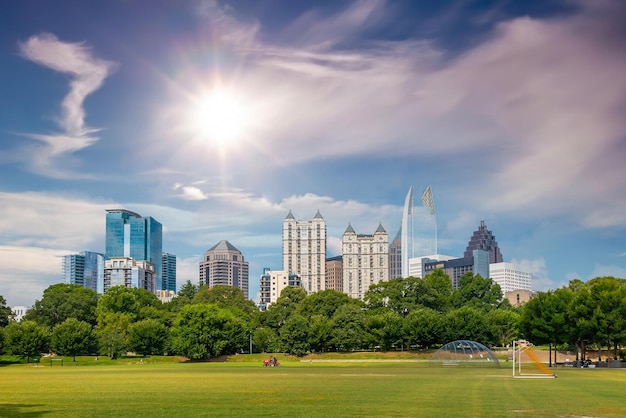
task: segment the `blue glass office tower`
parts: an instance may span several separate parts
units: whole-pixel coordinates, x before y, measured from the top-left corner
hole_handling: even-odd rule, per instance
[[[149,261],[154,267],[156,275],[156,284],[157,290],[165,289],[162,282],[162,225],[152,217],[143,217],[136,213],[123,209],[106,210],[106,249],[105,258],[109,259],[113,257],[130,257],[136,260]]]
[[[99,253],[85,251],[78,254],[67,255],[63,256],[63,274],[65,283],[76,284],[96,291],[98,281],[103,277],[104,261],[104,255]]]
[[[176,292],[176,255],[167,253],[162,253],[162,289]]]

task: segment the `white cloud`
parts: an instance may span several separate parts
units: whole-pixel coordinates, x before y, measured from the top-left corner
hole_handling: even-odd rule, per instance
[[[62,281],[62,261],[61,256],[72,253],[68,250],[2,245],[0,249],[0,265],[2,265],[2,273],[0,277],[0,288],[9,306],[32,306],[36,299],[41,299],[44,290],[49,286]]]
[[[199,285],[199,264],[202,259],[202,256],[184,257],[177,257],[177,290],[189,280],[192,284]]]
[[[546,265],[545,259],[541,258],[533,259],[514,259],[510,261],[522,271],[531,273],[532,286],[533,290],[544,291],[558,288],[567,284],[565,280],[558,282],[548,277],[548,271]]]
[[[77,175],[67,170],[67,165],[60,165],[58,160],[62,157],[90,146],[99,139],[92,134],[98,131],[85,125],[85,112],[83,106],[86,97],[101,87],[104,80],[115,67],[114,63],[93,57],[88,47],[83,43],[69,43],[58,40],[53,34],[43,33],[31,37],[26,41],[19,44],[20,52],[24,58],[61,73],[68,74],[72,77],[70,84],[70,90],[61,103],[62,113],[57,119],[57,123],[62,130],[60,134],[39,134],[31,133],[23,135],[44,143],[44,148],[34,153],[34,157],[30,162],[30,168],[38,173],[54,177],[64,178]]]

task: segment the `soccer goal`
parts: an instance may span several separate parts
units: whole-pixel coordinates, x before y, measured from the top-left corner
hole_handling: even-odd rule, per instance
[[[552,373],[540,359],[530,343],[524,340],[513,341],[512,370],[512,378],[557,378],[556,374]],[[538,370],[542,373],[537,373]]]
[[[50,357],[50,367],[51,367],[56,363],[58,365],[63,366],[63,359],[61,358],[54,358]]]

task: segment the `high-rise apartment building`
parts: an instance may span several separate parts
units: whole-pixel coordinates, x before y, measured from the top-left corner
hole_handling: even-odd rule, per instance
[[[144,260],[139,260],[129,257],[112,257],[104,261],[104,280],[98,284],[98,293],[105,293],[110,288],[114,286],[123,286],[131,288],[141,288],[149,291],[153,293],[157,292],[155,278],[156,276],[154,266],[151,262]]]
[[[136,213],[123,209],[106,210],[106,245],[105,258],[110,259],[116,257],[129,257],[139,261],[148,261],[153,265],[156,277],[156,286],[157,290],[163,289],[162,276],[162,225],[152,217],[143,217]]]
[[[411,186],[405,199],[400,234],[401,247],[400,254],[402,268],[401,273],[401,277],[409,277],[409,259],[437,253],[437,227],[434,200],[431,187],[429,186],[425,189],[422,195],[422,206],[415,206],[413,202],[413,186]]]
[[[98,282],[102,280],[104,272],[104,255],[96,252],[85,251],[77,254],[65,255],[62,259],[62,268],[65,283],[72,284],[76,284],[97,291]]]
[[[388,235],[381,223],[374,234],[357,234],[350,224],[342,236],[343,280],[343,292],[354,298],[363,299],[364,294],[368,291],[370,285],[389,280],[389,264]]]
[[[162,278],[162,286],[161,290],[176,292],[176,266],[177,266],[176,262],[177,260],[176,255],[167,253],[162,253],[162,266],[161,270]]]
[[[222,240],[205,253],[199,267],[199,284],[211,287],[218,285],[226,285],[241,289],[247,300],[248,296],[249,276],[249,266],[241,252],[234,246],[226,240]]]
[[[423,257],[417,257],[409,259],[409,277],[421,278],[425,277],[424,271],[424,267],[425,263],[436,261],[447,261],[452,260],[458,258],[458,257],[440,254],[436,254]]]
[[[264,268],[260,280],[260,300],[259,307],[261,310],[265,310],[272,304],[276,303],[282,292],[286,287],[301,287],[301,282],[299,277],[295,274],[290,274],[284,271],[273,271],[268,268]]]
[[[282,233],[283,271],[298,275],[302,282],[302,286],[307,293],[311,294],[325,289],[326,238],[327,230],[325,221],[318,209],[316,214],[312,220],[296,220],[291,211],[284,220]]]
[[[464,254],[464,257],[471,257],[473,250],[478,250],[487,251],[489,254],[489,262],[490,264],[503,262],[503,258],[497,243],[493,234],[486,226],[484,221],[481,221],[478,230],[474,231]]]
[[[339,292],[343,292],[343,260],[342,256],[337,256],[335,257],[327,258],[325,267],[326,271],[326,280],[325,289],[330,289],[335,290]]]
[[[522,271],[519,267],[514,264],[506,262],[501,262],[499,263],[492,263],[489,267],[489,276],[493,281],[499,285],[503,293],[511,292],[515,290],[526,290],[531,291],[531,274],[528,272]]]

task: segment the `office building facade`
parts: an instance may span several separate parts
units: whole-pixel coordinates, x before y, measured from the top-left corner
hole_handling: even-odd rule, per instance
[[[296,220],[290,210],[283,222],[282,238],[283,270],[288,273],[298,275],[307,294],[311,294],[325,289],[326,280],[325,275],[327,229],[325,220],[318,210],[313,220]]]
[[[249,275],[249,265],[244,259],[243,254],[234,246],[226,240],[222,240],[206,252],[199,266],[199,284],[211,287],[218,285],[226,285],[241,289],[246,299],[248,299]]]
[[[431,274],[435,269],[441,269],[450,277],[454,289],[458,289],[460,285],[460,278],[466,273],[470,272],[475,275],[479,275],[485,278],[489,278],[489,253],[481,250],[474,250],[471,256],[449,260],[437,261],[423,260],[423,275]]]
[[[70,284],[75,284],[97,291],[98,282],[102,280],[104,273],[104,255],[96,252],[85,251],[77,254],[66,255],[62,257],[62,266],[64,282]]]
[[[489,255],[489,262],[490,264],[503,262],[503,258],[500,249],[493,233],[489,230],[487,228],[484,221],[481,221],[478,229],[474,231],[469,241],[465,252],[464,253],[464,257],[470,257],[474,250],[488,251]]]
[[[139,261],[148,261],[154,266],[156,285],[158,290],[163,289],[162,276],[162,225],[152,217],[143,217],[136,213],[123,209],[106,210],[106,244],[105,259],[120,257],[129,257]]]
[[[525,290],[529,291],[532,289],[531,284],[532,279],[531,277],[531,273],[523,271],[517,266],[515,264],[506,262],[502,262],[498,263],[492,263],[489,267],[489,276],[493,281],[499,285],[503,293],[511,292],[517,290]]]
[[[162,253],[162,261],[161,272],[162,276],[161,283],[161,290],[167,291],[176,292],[177,288],[177,275],[176,277],[177,260],[176,255],[168,253]]]
[[[335,256],[337,257],[326,258],[326,280],[325,289],[330,289],[335,290],[339,292],[343,292],[343,260],[342,256]]]
[[[388,235],[381,223],[373,235],[357,234],[350,224],[342,236],[343,280],[343,292],[356,299],[362,299],[370,286],[389,279],[389,258]]]

